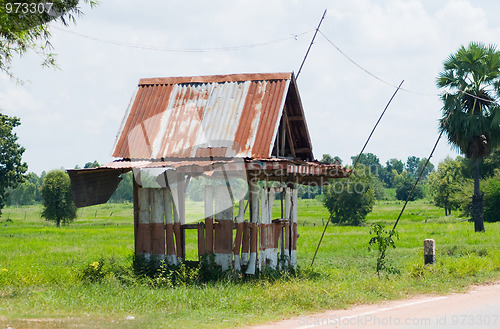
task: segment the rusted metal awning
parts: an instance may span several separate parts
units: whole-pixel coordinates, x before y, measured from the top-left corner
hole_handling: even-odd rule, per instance
[[[132,170],[129,168],[111,168],[101,167],[99,168],[77,169],[71,170],[67,170],[71,180],[71,186],[74,202],[77,207],[82,207],[106,203],[117,188],[121,179],[120,175],[123,173]]]
[[[286,183],[311,184],[322,185],[328,184],[330,179],[349,177],[351,170],[338,165],[329,165],[316,162],[309,162],[275,158],[265,158],[251,159],[231,158],[209,159],[203,158],[191,159],[174,158],[159,160],[117,160],[98,168],[67,170],[70,176],[74,200],[77,207],[81,207],[99,204],[107,202],[116,189],[121,179],[120,174],[132,170],[165,169],[155,172],[159,174],[168,170],[173,170],[178,174],[192,176],[204,176],[208,178],[226,179],[228,177],[238,177],[248,179],[255,178],[261,180],[280,181]]]

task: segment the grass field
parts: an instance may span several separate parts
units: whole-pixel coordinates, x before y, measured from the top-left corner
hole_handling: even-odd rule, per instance
[[[475,234],[471,223],[452,216],[445,218],[442,210],[422,201],[409,204],[400,224],[397,248],[389,251],[388,260],[402,272],[398,275],[385,275],[379,279],[375,272],[376,253],[368,251],[369,225],[372,221],[392,225],[403,204],[396,201],[380,201],[367,219],[369,224],[363,227],[329,226],[314,267],[309,266],[328,214],[317,200],[301,200],[299,204],[299,231],[298,252],[299,270],[296,274],[256,279],[231,278],[202,285],[178,285],[172,288],[157,286],[153,280],[135,277],[131,270],[133,243],[132,206],[128,204],[109,204],[79,209],[78,218],[73,224],[57,229],[54,224],[40,218],[41,206],[4,209],[0,224],[0,326],[15,328],[66,328],[70,327],[101,328],[221,328],[242,326],[329,309],[404,297],[421,293],[445,293],[464,290],[470,284],[496,280],[500,277],[500,223],[486,223],[486,234]],[[423,264],[423,241],[426,237],[436,239],[437,265],[425,268]],[[101,282],[92,283],[82,280],[82,274],[95,262],[105,263],[106,275]],[[203,208],[201,203],[187,202],[187,221],[198,221],[202,216]],[[187,258],[195,259],[196,251],[194,232],[189,232],[187,238]],[[278,213],[281,205],[277,202],[274,209]]]

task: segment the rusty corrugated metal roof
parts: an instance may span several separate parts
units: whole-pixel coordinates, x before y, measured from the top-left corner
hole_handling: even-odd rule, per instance
[[[153,78],[140,80],[137,92],[125,117],[116,142],[113,157],[132,159],[156,159],[176,157],[190,158],[197,157],[270,157],[275,144],[278,129],[283,123],[283,117],[291,118],[286,123],[287,134],[286,145],[280,145],[283,153],[287,146],[287,152],[300,159],[313,159],[312,149],[293,73],[273,73],[269,74],[237,74],[193,77]]]

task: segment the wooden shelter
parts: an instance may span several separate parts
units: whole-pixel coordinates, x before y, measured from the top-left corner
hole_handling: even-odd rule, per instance
[[[134,199],[135,253],[151,259],[161,259],[173,265],[185,258],[185,229],[197,229],[198,256],[214,255],[215,262],[225,270],[243,271],[249,275],[266,267],[296,266],[297,228],[297,184],[328,185],[329,179],[347,177],[351,172],[338,164],[328,165],[314,161],[311,143],[302,105],[293,73],[273,73],[269,74],[246,74],[188,77],[142,79],[126,114],[115,144],[113,155],[117,160],[100,168],[69,170],[75,204],[79,207],[107,202],[119,183],[121,174],[131,170],[134,174]],[[186,224],[185,192],[191,181],[204,176],[204,220],[196,224]],[[281,212],[278,218],[273,217],[272,206],[277,196],[281,199]],[[233,206],[239,203],[238,214],[233,217]]]

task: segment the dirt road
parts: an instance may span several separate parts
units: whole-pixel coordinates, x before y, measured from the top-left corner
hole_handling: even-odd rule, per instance
[[[317,329],[328,328],[351,329],[393,329],[406,328],[415,329],[419,328],[434,329],[463,329],[467,328],[496,329],[500,328],[500,281],[488,285],[474,286],[465,294],[454,294],[443,296],[420,296],[406,300],[394,301],[373,305],[364,305],[345,310],[335,310],[309,316],[300,316],[296,318],[254,327],[251,329]]]

